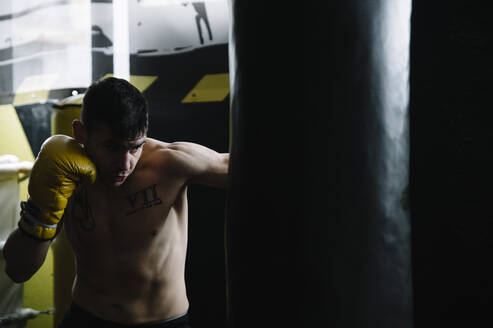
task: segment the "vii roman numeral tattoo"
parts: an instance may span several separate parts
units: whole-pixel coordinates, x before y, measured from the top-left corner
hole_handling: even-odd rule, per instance
[[[162,200],[159,197],[156,189],[157,185],[155,184],[128,196],[127,195],[127,199],[131,206],[131,210],[126,213],[126,215],[130,215],[150,207],[162,204]]]

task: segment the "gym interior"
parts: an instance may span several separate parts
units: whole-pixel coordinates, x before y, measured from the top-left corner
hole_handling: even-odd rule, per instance
[[[30,169],[43,142],[53,134],[71,135],[71,121],[79,117],[85,90],[94,81],[112,76],[127,79],[144,94],[149,106],[149,136],[167,142],[188,140],[231,155],[228,190],[192,185],[189,189],[189,238],[185,272],[192,327],[468,327],[491,326],[493,273],[490,265],[492,244],[492,131],[488,113],[493,75],[493,28],[489,13],[481,1],[344,0],[258,3],[245,0],[186,1],[182,0],[2,0],[0,12],[0,248],[19,220],[20,200],[26,200]],[[56,238],[41,269],[26,284],[13,283],[4,272],[4,260],[0,258],[0,327],[56,328],[70,303],[75,264],[70,246],[62,233]]]

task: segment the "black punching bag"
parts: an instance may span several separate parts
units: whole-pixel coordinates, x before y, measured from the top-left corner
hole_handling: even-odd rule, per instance
[[[231,86],[231,156],[226,228],[228,327],[354,327],[405,328],[413,326],[410,245],[410,224],[408,195],[409,171],[408,83],[411,0],[325,0],[290,2],[256,2],[245,0],[231,0],[230,80]]]

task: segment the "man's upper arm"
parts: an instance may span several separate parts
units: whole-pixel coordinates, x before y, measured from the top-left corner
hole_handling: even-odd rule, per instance
[[[169,144],[168,149],[170,150],[173,161],[173,165],[176,169],[176,173],[184,177],[188,183],[194,183],[223,188],[227,188],[227,179],[229,164],[229,153],[219,153],[213,150],[195,143],[179,142],[175,143]]]

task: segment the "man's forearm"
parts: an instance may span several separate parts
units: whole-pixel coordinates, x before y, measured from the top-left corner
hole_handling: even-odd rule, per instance
[[[3,253],[6,263],[5,270],[7,274],[14,282],[19,283],[27,281],[41,266],[45,260],[51,241],[38,241],[27,235],[18,229],[15,229],[8,238],[3,249]]]

